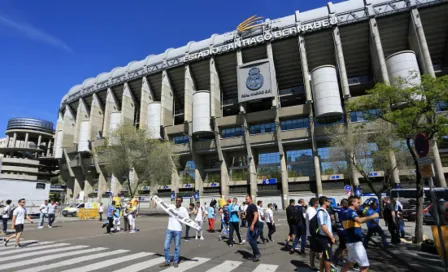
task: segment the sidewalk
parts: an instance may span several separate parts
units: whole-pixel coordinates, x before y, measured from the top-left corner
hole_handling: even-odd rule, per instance
[[[378,246],[383,248],[386,253],[387,253],[397,260],[408,266],[409,269],[413,271],[438,272],[443,272],[445,271],[443,262],[438,255],[422,252],[420,245],[416,245],[411,243],[407,243],[403,241],[400,245],[386,248],[382,247],[381,237],[377,236],[373,236],[371,240],[374,244]],[[414,222],[406,222],[407,226],[405,229],[407,238],[413,236],[415,224]],[[424,226],[423,230],[424,234],[430,239],[434,238],[433,237],[432,232],[430,226]],[[386,227],[382,221],[381,226],[390,242],[390,235]]]

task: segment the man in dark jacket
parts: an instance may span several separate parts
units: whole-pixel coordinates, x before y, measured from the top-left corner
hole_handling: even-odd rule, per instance
[[[288,236],[285,242],[285,248],[289,248],[289,243],[290,241],[294,241],[295,237],[297,234],[298,213],[298,212],[295,206],[295,201],[294,199],[290,199],[290,204],[286,209],[286,214],[287,220],[289,227],[289,231]]]
[[[385,197],[384,200],[385,205],[383,213],[383,216],[386,223],[387,223],[388,229],[391,235],[391,243],[393,244],[397,244],[401,242],[399,234],[399,228],[397,224],[395,208],[389,197]]]
[[[300,253],[303,254],[305,253],[306,239],[306,221],[304,216],[305,210],[305,203],[304,199],[299,199],[298,201],[298,205],[296,206],[295,207],[297,211],[297,218],[298,216],[296,231],[297,229],[297,231],[292,247],[289,254],[293,254],[298,244],[300,239],[301,239],[301,246]]]

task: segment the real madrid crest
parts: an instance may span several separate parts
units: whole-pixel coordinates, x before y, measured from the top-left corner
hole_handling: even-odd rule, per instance
[[[246,83],[246,87],[250,90],[255,91],[259,89],[263,86],[264,80],[263,76],[260,72],[260,69],[256,67],[252,68],[251,68],[248,73],[248,77]]]

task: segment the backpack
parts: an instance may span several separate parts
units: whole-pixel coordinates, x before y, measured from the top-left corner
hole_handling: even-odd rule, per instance
[[[299,212],[296,207],[292,207],[292,209],[290,209],[290,213],[288,219],[289,223],[294,224],[298,224],[299,220]]]
[[[309,232],[312,237],[317,237],[322,236],[319,234],[320,226],[318,222],[318,216],[319,212],[323,212],[323,210],[321,209],[319,209],[314,217],[311,218],[309,222]]]
[[[18,207],[13,207],[15,208],[11,208],[9,212],[9,219],[12,219],[13,217],[14,210]]]
[[[230,218],[229,207],[230,206],[226,205],[223,208],[224,220],[225,222],[229,222]]]

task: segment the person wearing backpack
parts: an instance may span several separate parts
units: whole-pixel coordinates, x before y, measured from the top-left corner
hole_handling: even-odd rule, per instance
[[[230,247],[233,247],[234,243],[234,240],[233,235],[235,231],[239,240],[240,245],[244,244],[246,240],[242,240],[239,227],[239,220],[238,213],[240,209],[240,208],[237,203],[237,198],[234,198],[232,203],[231,204],[230,203],[228,208],[230,213],[229,228],[229,238],[228,242]]]
[[[306,228],[304,214],[305,210],[304,203],[304,199],[299,199],[298,201],[298,205],[294,207],[297,209],[298,218],[297,225],[297,229],[296,227],[297,232],[291,249],[289,254],[294,254],[297,246],[298,246],[299,240],[301,240],[301,248],[300,253],[303,254],[305,253],[306,239]]]
[[[286,208],[286,212],[287,222],[289,226],[289,231],[288,236],[285,242],[285,248],[289,248],[289,242],[294,240],[297,233],[298,212],[295,206],[295,201],[294,199],[290,199],[289,203],[291,204]]]
[[[6,202],[6,206],[4,208],[2,212],[2,219],[3,229],[3,233],[6,234],[7,230],[7,226],[8,220],[10,217],[11,210],[11,206],[10,205],[12,201],[8,199]]]
[[[329,199],[325,196],[321,196],[319,199],[320,208],[317,211],[316,215],[310,220],[309,225],[310,234],[313,238],[310,242],[312,250],[319,252],[320,248],[322,255],[320,262],[320,271],[330,272],[331,270],[332,250],[332,246],[335,242],[335,238],[333,237],[332,226],[332,221],[327,209],[330,204]]]
[[[229,198],[226,204],[220,209],[221,219],[221,225],[222,223],[221,232],[219,237],[219,241],[221,241],[223,238],[227,230],[229,225],[230,215],[229,209],[229,205],[231,201]]]
[[[306,235],[310,243],[310,256],[309,254],[310,262],[310,267],[315,270],[315,265],[316,253],[318,253],[322,250],[317,250],[312,246],[318,243],[313,241],[315,241],[313,236],[311,236],[310,231],[310,222],[316,215],[318,207],[319,206],[318,199],[314,198],[310,198],[309,206],[306,211]]]

